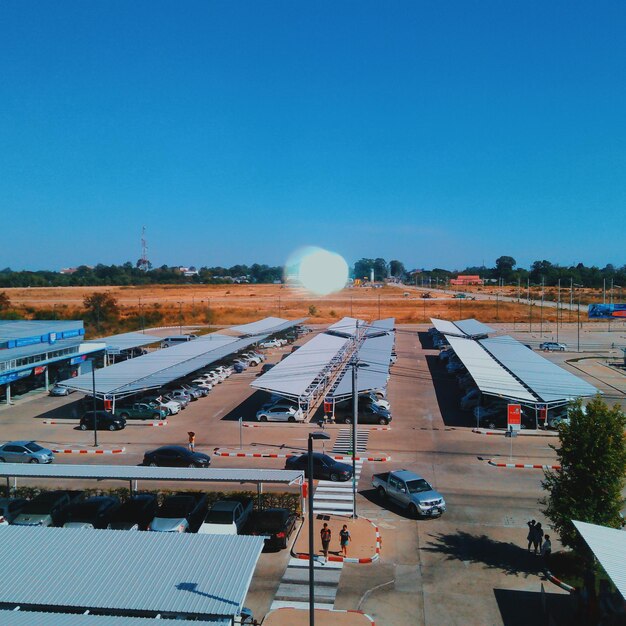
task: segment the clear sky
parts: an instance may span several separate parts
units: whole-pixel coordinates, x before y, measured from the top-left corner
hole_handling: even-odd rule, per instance
[[[146,225],[152,263],[208,265],[260,262],[279,265],[299,245],[319,245],[341,253],[351,262],[360,257],[399,258],[409,267],[493,265],[497,255],[512,255],[522,266],[543,258],[559,263],[626,264],[626,3],[617,1],[436,1],[199,1],[5,0],[0,5],[0,267],[35,269],[137,260],[141,226]]]

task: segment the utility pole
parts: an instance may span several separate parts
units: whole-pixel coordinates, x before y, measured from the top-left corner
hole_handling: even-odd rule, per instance
[[[542,289],[541,294],[540,320],[540,339],[543,339],[543,315],[544,293],[544,279],[542,276],[542,281],[541,285]]]
[[[517,299],[519,303],[520,302],[521,296],[521,278],[522,277],[518,276],[518,295]]]
[[[606,278],[604,278],[603,281],[603,304],[606,304]]]
[[[571,316],[573,305],[573,278],[570,278],[570,306],[568,316],[568,322],[571,322]]]
[[[558,281],[557,294],[557,309],[556,332],[556,340],[558,344],[559,338],[559,320],[560,302],[561,284],[561,280],[559,277]]]

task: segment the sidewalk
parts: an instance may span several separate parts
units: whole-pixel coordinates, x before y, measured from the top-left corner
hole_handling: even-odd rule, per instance
[[[365,518],[354,519],[339,515],[323,515],[317,514],[314,520],[314,535],[315,557],[322,559],[320,532],[325,521],[331,530],[332,536],[329,552],[329,561],[342,561],[348,563],[371,563],[378,560],[381,547],[381,537],[378,529],[372,522]],[[292,548],[292,553],[295,557],[308,560],[308,519],[305,520]],[[345,523],[352,537],[347,552],[348,556],[345,558],[341,556],[340,541],[339,533]]]
[[[315,622],[317,626],[375,626],[374,619],[359,611],[341,611],[335,610],[315,609]],[[272,611],[266,615],[261,626],[308,626],[309,622],[309,613],[307,609],[281,608]]]

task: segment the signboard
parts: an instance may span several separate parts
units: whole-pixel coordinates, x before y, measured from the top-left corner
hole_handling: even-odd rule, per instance
[[[82,356],[75,357],[70,360],[70,365],[75,365],[80,363],[86,360],[86,355],[80,355]]]
[[[612,304],[590,304],[588,307],[588,315],[589,319],[610,319],[614,318],[621,319],[626,319],[626,303],[614,303]]]
[[[45,372],[47,366],[38,366],[34,368],[34,375],[39,375]]]
[[[30,375],[33,369],[29,369],[15,372],[0,376],[0,384],[6,384],[22,378],[26,377]]]
[[[517,404],[508,404],[507,417],[507,426],[509,430],[519,430],[521,427],[521,405]]]
[[[544,420],[544,422],[547,418],[547,405],[543,404],[538,404],[537,406],[538,414],[538,419],[540,420]]]

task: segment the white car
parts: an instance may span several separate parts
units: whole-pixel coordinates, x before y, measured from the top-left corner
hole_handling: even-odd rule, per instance
[[[283,403],[279,403],[269,406],[264,406],[256,415],[257,420],[262,422],[273,421],[296,422],[303,422],[305,418],[303,410],[291,404]]]
[[[181,411],[182,407],[180,403],[175,401],[167,400],[163,401],[163,400],[157,402],[160,409],[165,410],[169,415],[173,415],[177,414]]]
[[[223,377],[223,379],[225,379],[232,375],[233,371],[233,369],[229,366],[217,366],[213,371],[217,373],[218,375]]]
[[[276,348],[281,346],[282,345],[278,342],[279,341],[274,339],[272,340],[268,340],[264,341],[259,344],[259,347],[264,348]]]
[[[223,381],[223,378],[217,373],[213,371],[209,372],[206,372],[199,375],[196,380],[203,380],[208,382],[215,386]]]
[[[196,385],[201,388],[209,391],[213,388],[213,384],[208,379],[204,378],[199,378],[192,380],[192,384]]]

